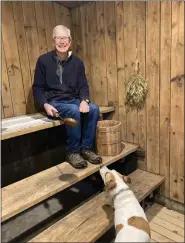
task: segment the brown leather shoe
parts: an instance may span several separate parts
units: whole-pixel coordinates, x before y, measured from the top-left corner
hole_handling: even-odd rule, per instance
[[[81,157],[82,155],[83,159],[87,160],[91,163],[94,164],[98,164],[102,163],[102,158],[98,155],[92,150],[88,149],[83,149],[81,152]]]
[[[86,168],[88,164],[87,165],[87,161],[82,158],[79,153],[74,153],[68,152],[66,158],[67,162],[71,164],[74,168],[79,169]]]

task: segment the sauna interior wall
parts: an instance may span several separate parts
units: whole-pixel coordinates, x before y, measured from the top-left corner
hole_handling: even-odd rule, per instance
[[[52,49],[53,48],[52,37],[52,31],[56,24],[63,24],[70,28],[71,28],[71,17],[70,12],[68,9],[57,3],[53,3],[48,1],[29,1],[8,1],[6,2],[2,2],[2,99],[2,115],[4,118],[30,113],[34,113],[36,110],[32,94],[31,85],[32,87],[34,71],[37,59],[40,55]]]
[[[122,136],[123,140],[139,144],[146,154],[145,159],[141,161],[140,166],[148,171],[165,175],[166,179],[165,185],[161,191],[161,195],[179,202],[184,203],[184,1],[174,2],[167,1],[163,2],[131,2],[96,2],[83,5],[71,11],[73,32],[74,50],[85,62],[86,72],[90,87],[91,93],[91,100],[99,105],[108,105],[112,101],[117,109],[113,118],[122,122]],[[140,110],[132,110],[127,107],[124,102],[125,82],[129,77],[134,68],[137,57],[139,61],[139,74],[143,76],[147,79],[149,91],[145,106]]]
[[[31,90],[35,65],[38,56],[52,48],[52,28],[57,24],[64,24],[72,29],[73,39],[73,51],[84,60],[91,93],[91,100],[99,105],[107,105],[113,102],[116,108],[114,119],[119,119],[122,123],[122,140],[139,144],[146,154],[145,159],[139,162],[142,168],[152,172],[165,175],[166,181],[161,195],[179,202],[184,203],[184,73],[184,2],[95,2],[70,10],[56,3],[48,2],[16,2],[2,2],[2,114],[3,118],[36,112]],[[147,79],[149,90],[147,100],[143,109],[139,110],[130,110],[124,103],[125,80],[129,77],[134,68],[136,57],[139,61],[139,73]],[[15,163],[15,170],[20,170],[21,152]],[[43,135],[49,140],[48,133]],[[9,146],[13,143],[11,139]],[[27,136],[28,144],[30,140]]]
[[[31,87],[33,82],[33,78],[35,66],[38,57],[42,54],[52,49],[52,31],[55,25],[59,24],[63,24],[71,28],[71,18],[70,11],[59,4],[46,1],[23,1],[8,1],[1,2],[2,10],[2,83],[1,101],[2,118],[6,118],[36,112],[38,107],[36,107],[33,99]],[[61,127],[54,127],[56,128],[48,129],[2,141],[1,143],[2,153],[1,167],[2,175],[2,187],[10,184],[48,168],[64,161],[65,155],[65,130]]]

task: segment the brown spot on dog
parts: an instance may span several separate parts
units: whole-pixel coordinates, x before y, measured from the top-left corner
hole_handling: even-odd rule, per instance
[[[134,216],[128,219],[128,223],[129,225],[134,227],[140,230],[144,230],[142,231],[146,232],[151,238],[151,234],[149,224],[145,219],[141,217]]]
[[[123,227],[123,224],[118,224],[117,226],[116,224],[115,231],[116,229],[116,234],[118,234]]]
[[[117,184],[116,185],[116,180],[114,176],[111,172],[107,172],[105,176],[105,186],[104,190],[107,191],[111,190],[115,188],[116,188]]]

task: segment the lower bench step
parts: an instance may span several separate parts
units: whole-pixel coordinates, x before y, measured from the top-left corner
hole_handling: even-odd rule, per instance
[[[94,173],[99,170],[99,165],[95,165],[88,163],[88,168],[80,170],[74,168],[66,162],[64,162],[48,169],[10,185],[2,188],[2,222],[29,208],[42,201],[63,190]],[[103,165],[109,165],[113,163],[133,152],[138,149],[138,145],[127,143],[123,143],[124,148],[120,154],[116,156],[103,156]]]
[[[109,207],[105,206],[105,196],[103,191],[102,193],[95,197],[91,200],[74,211],[59,221],[32,239],[28,242],[94,242],[106,232],[113,224],[113,210]],[[130,174],[132,182],[132,186],[131,187],[140,203],[145,198],[154,190],[160,185],[164,182],[164,176],[156,175],[139,169]]]

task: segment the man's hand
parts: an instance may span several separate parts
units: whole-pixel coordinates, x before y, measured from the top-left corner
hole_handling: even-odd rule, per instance
[[[89,112],[89,106],[87,102],[85,101],[81,101],[79,108],[79,111],[83,113],[85,113]]]
[[[58,112],[52,105],[45,103],[44,106],[45,110],[47,114],[47,115],[52,116],[52,117],[56,115],[57,112],[58,114]]]

